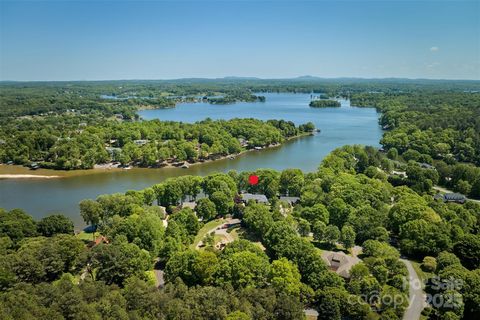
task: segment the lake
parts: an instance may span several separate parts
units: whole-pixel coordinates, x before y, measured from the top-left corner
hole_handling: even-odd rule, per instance
[[[250,117],[264,120],[273,119],[283,119],[293,121],[297,125],[311,121],[322,131],[318,134],[290,141],[279,147],[246,153],[231,160],[227,159],[192,166],[187,169],[176,168],[150,169],[135,168],[130,170],[106,172],[56,179],[0,180],[0,207],[7,209],[22,208],[37,219],[52,213],[60,212],[70,217],[77,226],[82,226],[83,222],[79,214],[78,203],[85,198],[95,198],[101,194],[112,193],[144,188],[160,182],[166,178],[189,174],[194,175],[204,175],[218,171],[225,172],[233,169],[238,171],[253,170],[259,168],[271,168],[281,170],[287,168],[299,168],[305,171],[314,171],[325,156],[335,148],[348,144],[360,144],[378,146],[382,131],[378,123],[379,113],[373,108],[360,108],[350,107],[349,102],[344,100],[341,108],[312,108],[308,106],[310,99],[310,94],[262,93],[267,98],[265,103],[240,103],[225,105],[213,105],[206,103],[188,103],[178,104],[176,108],[168,109],[144,110],[138,113],[146,120],[154,119],[193,122],[207,118],[218,119],[243,118]]]

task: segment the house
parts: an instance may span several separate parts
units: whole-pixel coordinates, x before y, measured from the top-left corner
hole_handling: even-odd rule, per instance
[[[433,166],[427,163],[420,163],[421,168],[435,170],[437,169]]]
[[[248,145],[248,140],[247,140],[243,138],[238,138],[238,140],[241,146],[243,147],[247,147]]]
[[[293,205],[297,204],[300,200],[300,198],[298,197],[284,196],[280,196],[279,200],[282,201],[286,202],[293,206]]]
[[[115,154],[117,154],[121,153],[122,149],[120,148],[111,147],[107,147],[105,148],[108,153],[109,153],[111,157],[112,156]]]
[[[452,202],[461,203],[461,204],[465,203],[467,199],[465,195],[458,193],[449,193],[443,194],[437,193],[434,197],[435,200],[441,200],[445,202]]]
[[[182,209],[187,208],[191,208],[189,209],[195,210],[196,204],[196,202],[184,202],[181,205],[181,207]]]
[[[137,145],[144,145],[148,143],[148,140],[142,139],[138,139],[140,140],[134,140],[133,142]]]
[[[361,262],[359,258],[347,255],[345,253],[341,252],[323,251],[321,255],[323,259],[329,268],[329,269],[333,271],[339,275],[344,278],[350,278],[350,271],[353,266]]]
[[[95,238],[95,240],[89,242],[87,245],[88,248],[92,248],[100,244],[107,244],[109,243],[108,239],[104,236],[100,235],[99,237]]]
[[[267,198],[265,195],[257,194],[244,193],[240,195],[241,200],[243,201],[241,202],[248,203],[248,201],[252,200],[258,203],[268,204],[269,203]]]
[[[407,178],[407,176],[406,171],[400,171],[392,170],[392,174],[403,178]]]

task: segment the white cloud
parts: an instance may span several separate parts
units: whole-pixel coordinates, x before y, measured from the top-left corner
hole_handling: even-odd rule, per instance
[[[439,47],[435,46],[432,46],[430,49],[431,52],[435,52],[439,51]]]

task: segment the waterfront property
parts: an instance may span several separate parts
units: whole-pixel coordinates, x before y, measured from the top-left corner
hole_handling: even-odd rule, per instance
[[[156,169],[134,168],[127,170],[109,168],[84,171],[57,171],[42,169],[35,171],[14,166],[0,165],[0,174],[5,173],[29,174],[66,177],[59,179],[20,179],[0,180],[0,202],[5,209],[21,208],[33,214],[37,219],[54,212],[62,212],[72,218],[77,226],[82,226],[83,222],[78,211],[78,204],[82,199],[95,198],[99,195],[141,189],[163,181],[168,178],[184,175],[205,175],[215,172],[226,172],[230,170],[243,171],[251,171],[261,168],[270,168],[278,170],[289,168],[298,168],[310,173],[316,170],[320,161],[331,151],[346,144],[358,144],[378,146],[382,132],[378,122],[378,112],[372,108],[352,108],[347,100],[341,100],[342,108],[309,108],[310,94],[274,93],[261,93],[267,97],[264,103],[247,102],[225,105],[212,105],[208,103],[180,103],[176,108],[149,110],[143,110],[138,113],[145,119],[156,119],[189,122],[203,120],[207,117],[214,119],[221,118],[225,119],[249,117],[264,120],[275,118],[288,120],[300,124],[310,121],[323,131],[318,134],[288,141],[279,146],[241,154],[232,159],[222,159],[189,166],[189,168],[171,167]],[[23,194],[29,194],[29,201],[24,201]],[[111,147],[116,147],[116,142],[111,140]],[[56,196],[55,202],[50,201],[52,195]]]
[[[259,203],[268,204],[269,202],[266,196],[262,194],[254,194],[248,193],[244,193],[239,195],[243,203],[247,203],[251,200],[256,202]]]

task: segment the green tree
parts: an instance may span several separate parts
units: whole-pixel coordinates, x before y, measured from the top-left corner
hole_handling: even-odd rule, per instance
[[[433,272],[436,270],[437,264],[436,260],[435,258],[430,256],[425,256],[422,262],[422,269],[427,272]]]
[[[327,242],[329,245],[333,247],[340,238],[340,232],[337,226],[333,225],[328,225],[326,228],[323,240]]]
[[[95,233],[98,223],[99,225],[100,220],[103,215],[103,209],[102,205],[98,202],[94,200],[82,200],[80,203],[80,213],[84,221],[88,224],[93,226],[94,230],[93,234],[93,238],[95,238]]]
[[[233,199],[226,194],[221,191],[214,191],[210,196],[210,200],[214,203],[216,210],[216,211],[220,216],[224,216],[230,213],[232,209],[234,204]]]
[[[302,189],[304,185],[304,177],[303,172],[299,169],[287,169],[283,170],[280,176],[279,186],[279,190],[281,194],[287,194],[290,196],[300,196]]]
[[[298,223],[298,231],[301,236],[305,237],[309,236],[309,235],[311,231],[310,223],[306,220],[304,219],[300,219]]]
[[[317,241],[321,241],[324,239],[326,230],[327,227],[325,223],[321,221],[316,221],[313,225],[312,230],[314,237],[315,240]]]
[[[0,236],[8,236],[15,244],[21,240],[26,237],[31,237],[36,235],[36,227],[35,222],[32,217],[28,215],[23,211],[19,209],[14,209],[8,212],[0,208]]]
[[[341,239],[340,239],[346,249],[349,249],[355,245],[355,242],[356,234],[353,228],[354,227],[348,226],[350,225],[346,225],[342,227],[341,234]]]
[[[249,316],[245,313],[237,310],[231,313],[229,313],[226,319],[227,320],[251,320],[251,317]]]
[[[301,276],[296,265],[291,262],[285,258],[281,258],[272,262],[270,273],[270,281],[273,287],[279,292],[283,292],[289,295],[294,295],[298,296],[301,291],[302,284],[300,280]]]
[[[480,235],[467,234],[463,239],[454,246],[454,253],[459,257],[462,262],[464,266],[470,269],[478,269],[480,266]]]
[[[195,210],[196,212],[198,217],[204,219],[202,220],[207,221],[211,220],[216,217],[217,213],[215,204],[209,199],[207,198],[202,198],[197,201],[197,202]]]
[[[221,261],[216,276],[216,280],[218,284],[223,284],[230,283],[235,289],[250,287],[258,287],[260,288],[266,286],[268,281],[268,277],[270,273],[270,266],[267,259],[252,252],[238,252],[227,257]]]
[[[73,222],[68,218],[60,214],[55,215],[51,215],[41,219],[37,224],[37,231],[41,234],[45,236],[50,237],[56,234],[62,233],[65,234],[73,234],[74,228]]]
[[[305,219],[312,223],[314,223],[317,221],[321,221],[326,224],[328,224],[329,220],[329,213],[325,206],[322,204],[316,204],[311,207],[305,207],[301,209],[300,215]]]
[[[201,274],[197,274],[196,271],[197,258],[199,253],[193,250],[187,250],[183,252],[178,252],[173,255],[168,261],[165,268],[165,279],[169,282],[173,282],[177,277],[182,279],[183,282],[189,286],[200,284],[203,279],[201,278]],[[197,270],[202,263],[200,261],[200,265],[197,266]],[[208,281],[208,277],[204,279]]]
[[[108,284],[115,284],[122,286],[124,281],[128,278],[135,275],[140,276],[151,267],[151,259],[149,253],[145,250],[140,249],[136,244],[120,241],[107,245],[102,244],[95,247],[90,254],[91,264],[91,271],[95,270],[95,279],[104,281]]]

